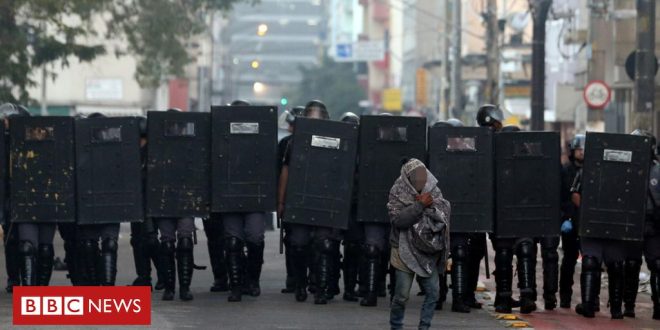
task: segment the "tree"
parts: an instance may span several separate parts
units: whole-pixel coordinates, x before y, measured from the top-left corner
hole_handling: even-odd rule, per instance
[[[32,70],[59,60],[64,67],[72,57],[83,62],[91,61],[96,57],[110,51],[103,43],[90,44],[89,40],[100,37],[125,38],[129,47],[125,49],[112,49],[118,55],[131,54],[137,57],[136,80],[144,87],[157,87],[168,75],[181,76],[185,65],[191,61],[186,49],[186,44],[190,38],[204,30],[206,13],[231,10],[232,5],[243,0],[0,0],[0,101],[28,103],[29,99],[27,88],[36,84],[31,77]],[[106,24],[105,29],[98,31],[93,26],[93,19],[102,17]]]
[[[321,66],[313,67],[300,67],[303,79],[292,93],[292,105],[303,105],[310,100],[317,99],[323,101],[326,105],[330,114],[331,118],[338,119],[342,113],[349,111],[360,115],[359,102],[365,99],[366,95],[363,89],[358,83],[356,75],[353,69],[353,64],[336,62],[329,58],[323,58]]]

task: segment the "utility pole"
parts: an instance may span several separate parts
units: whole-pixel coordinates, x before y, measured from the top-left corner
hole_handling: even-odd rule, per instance
[[[452,7],[452,53],[453,57],[451,71],[451,109],[454,110],[450,115],[450,117],[463,113],[462,105],[461,70],[461,32],[462,34],[461,25],[461,0],[453,0]]]
[[[632,128],[638,128],[645,129],[652,132],[654,127],[653,122],[654,98],[655,86],[654,80],[656,59],[654,54],[655,42],[655,20],[656,0],[637,0],[637,42],[635,77],[635,110],[631,117]]]
[[[532,62],[532,75],[531,122],[531,130],[536,131],[540,131],[544,130],[544,108],[545,86],[545,42],[546,32],[545,25],[552,0],[530,0],[530,4],[533,20]]]
[[[443,99],[443,107],[444,117],[442,114],[439,118],[449,119],[451,116],[449,109],[450,105],[450,96],[451,68],[449,58],[450,58],[449,54],[451,45],[451,30],[452,28],[450,20],[451,14],[450,12],[451,8],[451,1],[444,1],[444,16],[445,20],[443,38],[444,44],[442,64],[444,70]]]
[[[487,65],[486,98],[487,103],[493,104],[497,104],[499,100],[499,90],[498,86],[499,70],[499,31],[497,13],[497,0],[488,0],[486,11],[484,15],[486,23],[486,36],[487,58]]]

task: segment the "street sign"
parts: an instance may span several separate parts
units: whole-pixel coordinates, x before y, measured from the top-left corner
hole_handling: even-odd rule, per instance
[[[595,80],[590,82],[585,86],[583,94],[584,99],[587,105],[592,109],[601,109],[605,108],[610,101],[611,97],[611,90],[609,86],[604,82],[599,80]]]
[[[361,62],[382,61],[385,57],[385,42],[382,40],[376,40],[374,41],[359,41],[351,43],[341,43],[336,45],[335,50],[335,60],[339,62]]]

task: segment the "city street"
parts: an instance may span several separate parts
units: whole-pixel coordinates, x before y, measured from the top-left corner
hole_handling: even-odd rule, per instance
[[[269,231],[266,237],[265,263],[261,279],[262,294],[259,298],[244,297],[242,303],[230,303],[226,301],[227,293],[211,293],[208,289],[212,280],[210,269],[194,272],[192,289],[195,299],[191,302],[174,301],[164,302],[160,300],[161,292],[154,292],[152,307],[152,328],[164,329],[198,328],[207,329],[388,329],[388,304],[386,298],[380,298],[378,308],[367,308],[335,298],[326,306],[313,305],[311,297],[304,303],[295,302],[293,296],[279,293],[285,279],[284,257],[278,253],[278,232]],[[433,323],[433,329],[490,329],[517,326],[540,329],[655,329],[660,325],[650,318],[650,301],[647,293],[639,293],[636,320],[611,321],[606,310],[606,289],[601,292],[601,311],[595,319],[585,319],[575,314],[573,310],[560,309],[550,312],[542,311],[542,301],[537,301],[540,311],[516,320],[497,320],[497,314],[492,312],[494,285],[493,279],[486,280],[482,271],[481,283],[486,283],[487,291],[481,295],[487,305],[485,310],[473,310],[469,315],[449,312],[451,301],[446,302],[443,311],[437,311]],[[119,269],[117,279],[117,284],[128,284],[134,279],[134,269],[129,240],[129,227],[123,224],[120,237]],[[199,242],[194,250],[197,265],[209,265],[205,237],[199,220],[197,224]],[[0,292],[0,323],[5,330],[11,323],[11,295]],[[422,297],[413,296],[411,300],[406,317],[407,329],[415,329]],[[70,285],[63,271],[54,271],[51,285]],[[56,236],[56,256],[63,257],[62,241]],[[4,254],[0,254],[2,273],[0,280],[4,287],[6,276],[4,272]],[[538,273],[539,297],[542,290],[541,271],[539,267]],[[580,300],[578,291],[573,300],[574,305]],[[418,290],[415,284],[412,293],[414,295]]]

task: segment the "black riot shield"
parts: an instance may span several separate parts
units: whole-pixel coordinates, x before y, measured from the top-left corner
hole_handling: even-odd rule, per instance
[[[7,143],[7,138],[5,135],[5,125],[1,123],[0,128],[0,178],[3,178],[3,182],[0,185],[0,224],[4,224],[10,220],[5,218],[9,215],[4,212],[5,208],[6,199],[8,196],[8,191],[5,189],[8,187],[7,183],[9,178],[8,175],[9,172],[6,166],[7,162]]]
[[[551,237],[560,235],[560,138],[558,132],[513,132],[495,134],[496,206],[495,237],[502,238],[541,237]]]
[[[211,115],[212,119],[212,212],[219,212],[270,212],[275,211],[277,187],[277,108],[270,106],[213,106]]]
[[[583,170],[579,233],[583,237],[638,241],[642,240],[645,216],[645,204],[647,200],[647,190],[649,179],[650,157],[650,142],[648,137],[622,134],[588,133],[586,138],[585,155]]]
[[[92,224],[143,221],[143,203],[139,135],[139,129],[136,117],[117,117],[115,118],[91,118],[77,120],[75,126],[76,158],[76,190],[77,220],[79,224]]]
[[[286,209],[284,215],[284,222],[291,223],[345,229],[347,228],[350,212],[353,182],[357,153],[358,129],[357,125],[339,122],[301,118],[297,118],[289,167],[289,174],[286,195]]]
[[[146,211],[148,217],[188,217],[192,216],[207,217],[210,211],[210,113],[195,113],[168,111],[149,111],[148,116],[148,137],[147,168]]]
[[[492,130],[484,127],[431,127],[429,131],[429,170],[438,180],[438,185],[444,196],[451,204],[451,232],[463,233],[480,232],[493,232],[493,207],[494,195],[493,172],[494,163],[493,158],[493,150]]]
[[[10,148],[11,170],[10,175],[11,221],[19,223],[44,223],[75,222],[74,133],[73,117],[12,117],[10,121]]]
[[[424,161],[426,157],[426,118],[414,117],[374,116],[362,116],[360,123],[360,139],[358,191],[358,208],[357,221],[365,222],[390,223],[386,206],[388,202],[389,192],[394,182],[400,174],[401,168],[407,159],[414,158]]]

